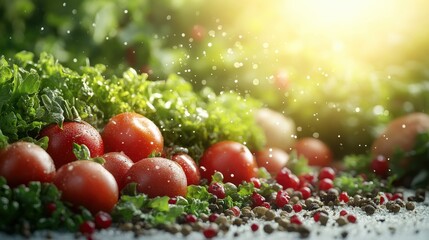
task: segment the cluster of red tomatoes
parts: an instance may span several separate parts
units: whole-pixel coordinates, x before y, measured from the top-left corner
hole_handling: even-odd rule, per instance
[[[159,129],[151,120],[137,113],[121,113],[111,118],[100,132],[88,123],[82,121],[64,122],[61,127],[56,124],[49,125],[40,131],[39,137],[49,137],[47,151],[37,145],[29,142],[18,142],[11,144],[0,151],[0,176],[4,176],[12,187],[32,181],[53,182],[61,192],[63,200],[76,205],[84,206],[94,213],[101,211],[110,212],[118,201],[120,192],[128,183],[136,183],[137,191],[146,194],[150,197],[163,196],[173,197],[186,195],[187,186],[199,184],[202,177],[210,181],[213,174],[218,171],[223,174],[225,182],[230,182],[237,185],[245,181],[249,182],[257,176],[257,167],[264,167],[274,176],[284,174],[280,171],[288,161],[288,153],[275,149],[269,149],[252,154],[246,146],[240,143],[232,141],[222,141],[214,144],[206,149],[197,166],[196,162],[186,153],[164,154],[164,139]],[[74,151],[75,145],[87,147],[91,158],[102,157],[105,163],[100,164],[90,159],[78,159]]]

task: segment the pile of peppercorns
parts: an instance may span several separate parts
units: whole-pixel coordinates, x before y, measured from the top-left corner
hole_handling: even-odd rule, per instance
[[[200,232],[207,238],[212,238],[218,236],[223,236],[235,226],[248,227],[248,231],[256,232],[262,229],[265,233],[270,234],[276,231],[297,232],[302,238],[309,237],[310,229],[302,222],[311,218],[322,226],[327,226],[330,210],[339,210],[339,215],[334,221],[340,227],[349,224],[353,224],[358,221],[358,217],[344,209],[340,210],[346,206],[354,208],[359,208],[369,216],[383,208],[394,214],[402,208],[412,212],[415,208],[415,202],[423,202],[425,198],[425,190],[415,190],[415,195],[404,199],[403,193],[366,192],[349,196],[346,191],[342,191],[334,187],[333,182],[335,171],[330,168],[322,168],[317,178],[309,175],[298,178],[289,171],[284,170],[276,180],[268,180],[274,191],[270,196],[265,197],[255,191],[250,197],[250,204],[240,208],[236,206],[224,210],[224,205],[219,202],[226,196],[225,183],[213,182],[208,185],[208,190],[213,197],[209,205],[210,214],[203,213],[198,216],[191,214],[185,214],[178,218],[175,223],[159,225],[155,228],[175,234],[180,233],[187,236],[193,232]],[[125,223],[118,225],[119,229],[126,231],[134,231],[135,236],[141,236],[154,227],[142,221],[138,221],[131,223]],[[261,187],[260,179],[251,179],[256,188]],[[237,236],[241,233],[237,231],[232,234]],[[169,203],[174,204],[174,200]]]

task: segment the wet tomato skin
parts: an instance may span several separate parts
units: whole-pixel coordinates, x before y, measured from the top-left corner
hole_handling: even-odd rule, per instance
[[[322,141],[316,138],[306,137],[307,138],[302,138],[298,140],[295,144],[294,148],[298,156],[303,156],[307,159],[310,166],[319,166],[321,167],[328,166],[332,163],[333,159],[333,154],[329,147]]]
[[[221,172],[224,177],[224,182],[230,182],[236,185],[240,184],[244,181],[249,182],[252,177],[256,177],[256,171],[257,167],[256,162],[252,154],[247,147],[238,142],[230,141],[221,141],[210,146],[204,153],[200,161],[201,177],[210,181],[211,181],[211,176],[217,171]]]
[[[185,172],[179,164],[171,160],[160,157],[154,157],[152,158],[146,158],[134,163],[127,173],[125,180],[126,184],[131,183],[137,183],[137,191],[146,194],[150,197],[165,196],[173,197],[180,196],[185,196],[187,191],[187,181]]]
[[[104,168],[101,164],[87,160],[79,160],[77,161],[71,162],[63,166],[58,170],[53,182],[58,189],[62,192],[62,200],[70,203],[76,206],[83,206],[89,210],[94,214],[100,211],[109,212],[113,209],[118,200],[119,193],[117,184],[113,175]]]
[[[129,158],[135,162],[148,157],[153,153],[162,153],[164,144],[163,137],[158,127],[149,119],[137,113],[125,112],[126,113],[121,113],[112,117],[105,126],[101,134],[105,145],[106,152],[124,152]]]
[[[0,175],[6,178],[8,184],[13,187],[22,184],[26,184],[31,181],[50,182],[54,179],[56,169],[53,160],[45,150],[36,144],[27,142],[15,142],[0,150]]]
[[[188,185],[198,185],[200,181],[200,177],[201,178],[199,169],[196,163],[189,155],[182,153],[178,154],[173,155],[171,159],[176,162],[181,166],[184,171],[186,175]]]
[[[130,169],[134,162],[127,156],[124,153],[120,152],[108,152],[110,153],[105,153],[102,157],[105,161],[104,165],[103,165],[114,177],[118,185],[119,192],[125,185],[125,176],[128,170]]]
[[[266,148],[262,150],[255,153],[255,157],[258,167],[263,167],[269,172],[271,176],[276,176],[279,171],[286,165],[289,159],[289,155],[284,150],[277,148]]]
[[[82,121],[78,122],[72,121],[69,122],[64,122],[62,128],[56,124],[52,124],[47,126],[40,131],[39,136],[40,137],[48,136],[49,140],[47,151],[54,161],[55,165],[57,169],[64,165],[77,159],[73,152],[73,142],[80,145],[83,144],[87,146],[90,152],[90,157],[96,157],[102,155],[104,152],[104,146],[103,141],[98,131],[88,123]]]

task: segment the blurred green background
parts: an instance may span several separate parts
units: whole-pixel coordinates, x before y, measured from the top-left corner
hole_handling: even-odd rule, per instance
[[[109,66],[109,74],[119,74],[130,66],[141,72],[148,73],[151,80],[164,79],[171,73],[177,74],[189,81],[198,89],[204,86],[210,86],[217,92],[233,90],[261,100],[266,106],[283,113],[295,120],[298,137],[313,136],[325,141],[339,157],[345,154],[366,152],[380,128],[392,118],[414,111],[429,112],[429,14],[429,0],[381,0],[377,1],[363,0],[311,0],[293,1],[285,0],[262,1],[252,0],[244,1],[162,0],[158,1],[138,0],[49,1],[35,0],[0,0],[0,55],[10,56],[22,50],[38,53],[46,51],[52,54],[68,67],[76,69],[83,65],[101,63]]]

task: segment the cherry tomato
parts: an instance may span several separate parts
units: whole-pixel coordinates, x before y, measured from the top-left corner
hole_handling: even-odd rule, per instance
[[[277,174],[276,179],[276,181],[281,185],[282,185],[284,189],[291,188],[295,190],[298,190],[300,184],[299,179],[298,177],[291,172],[288,168],[285,167],[281,169],[281,171]]]
[[[200,172],[198,167],[195,161],[188,155],[184,153],[180,153],[172,156],[172,160],[176,162],[181,166],[184,171],[186,175],[188,185],[198,185],[200,181]]]
[[[105,160],[104,166],[114,177],[118,185],[118,189],[121,190],[125,185],[125,176],[128,170],[130,169],[134,162],[127,156],[124,153],[120,152],[112,152],[102,155],[102,156]]]
[[[87,160],[79,160],[64,165],[58,170],[53,182],[62,193],[62,200],[69,202],[76,206],[83,206],[89,210],[94,214],[100,211],[110,212],[118,201],[118,187],[114,177],[101,164]]]
[[[6,178],[8,184],[13,187],[22,184],[26,184],[31,181],[50,182],[52,181],[55,175],[55,168],[53,160],[45,150],[36,144],[27,142],[15,142],[0,150],[0,175]]]
[[[149,119],[139,114],[128,112],[119,114],[111,118],[107,124],[106,124],[102,133],[102,137],[105,145],[106,152],[124,152],[129,158],[135,162],[148,157],[153,153],[162,153],[163,149],[163,137],[158,127]]]
[[[187,184],[186,175],[184,171],[178,163],[168,159],[159,157],[155,157],[151,158],[145,158],[135,163],[129,170],[126,175],[126,184],[134,182],[137,183],[137,191],[146,194],[152,198],[158,196],[167,196],[172,197],[181,196],[185,196],[187,191]]]
[[[64,122],[61,129],[57,124],[52,124],[42,129],[39,135],[41,137],[47,136],[49,140],[47,151],[54,161],[55,165],[57,169],[64,165],[77,159],[73,152],[73,142],[80,145],[83,144],[87,146],[90,152],[90,157],[96,157],[102,155],[104,152],[104,146],[103,141],[98,131],[88,123],[82,121],[80,122]]]
[[[277,148],[266,148],[262,150],[255,153],[255,157],[258,167],[264,167],[271,175],[272,176],[276,176],[279,171],[286,165],[289,159],[289,155],[284,150]]]
[[[230,182],[236,185],[240,184],[244,181],[249,182],[251,178],[256,176],[256,171],[257,167],[256,162],[252,154],[247,147],[237,142],[229,141],[223,141],[214,144],[205,151],[200,161],[201,177],[210,181],[211,181],[211,176],[217,171],[221,172],[224,177],[224,182]]]
[[[331,151],[327,145],[319,139],[313,138],[303,138],[298,140],[295,144],[294,148],[298,156],[303,156],[307,159],[310,166],[323,166],[321,167],[327,166],[331,163],[333,159],[333,155]]]

